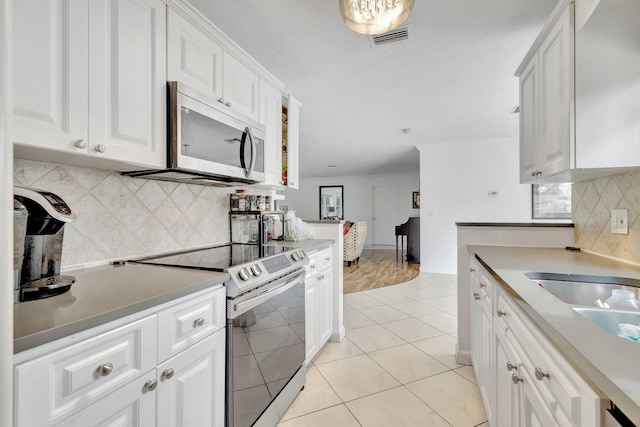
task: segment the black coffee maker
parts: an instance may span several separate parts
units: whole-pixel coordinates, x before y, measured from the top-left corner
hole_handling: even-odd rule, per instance
[[[47,191],[18,187],[14,187],[14,198],[25,206],[28,212],[22,269],[20,274],[19,301],[26,301],[49,297],[60,294],[67,291],[76,280],[73,276],[60,275],[64,225],[73,221],[77,218],[70,208],[59,196]]]

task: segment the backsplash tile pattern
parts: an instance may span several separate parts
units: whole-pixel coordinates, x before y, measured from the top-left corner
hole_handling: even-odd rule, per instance
[[[640,263],[640,172],[630,172],[573,184],[572,191],[573,221],[575,225],[575,242],[576,246],[602,254],[632,262]],[[610,234],[610,218],[612,209],[628,209],[629,215],[629,235]]]
[[[118,172],[16,159],[14,163],[14,185],[47,190],[59,195],[66,201],[78,216],[76,221],[65,226],[62,263],[64,268],[84,264],[190,248],[229,241],[229,195],[234,189],[201,186],[139,179],[122,176]]]

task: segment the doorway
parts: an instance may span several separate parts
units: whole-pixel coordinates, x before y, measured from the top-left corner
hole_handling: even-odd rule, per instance
[[[373,223],[372,244],[377,245],[395,245],[395,236],[396,214],[396,186],[374,186],[372,189],[372,221]]]

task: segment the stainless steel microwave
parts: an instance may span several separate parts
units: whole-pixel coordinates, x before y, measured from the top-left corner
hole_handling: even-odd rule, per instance
[[[235,112],[220,102],[199,93],[178,82],[168,82],[168,126],[167,169],[124,172],[127,176],[198,184],[213,185],[254,184],[264,181],[265,137],[264,125]]]

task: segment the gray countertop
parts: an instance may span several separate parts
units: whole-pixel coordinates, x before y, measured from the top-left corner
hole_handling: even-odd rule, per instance
[[[570,306],[535,284],[523,274],[530,272],[543,272],[623,277],[640,279],[640,267],[584,252],[577,252],[554,248],[535,248],[488,246],[470,246],[468,250],[476,255],[492,274],[512,295],[516,303],[582,377],[600,393],[610,399],[636,424],[640,424],[640,370],[637,365],[640,360],[640,343],[627,341],[602,329],[594,323],[575,312]]]
[[[63,294],[40,300],[19,303],[14,305],[14,353],[18,353],[64,337],[135,313],[189,294],[215,286],[222,285],[230,276],[226,273],[205,271],[130,263],[120,266],[108,265],[65,272],[65,275],[76,276],[76,281],[69,291]]]
[[[296,241],[279,241],[273,240],[268,242],[265,246],[284,247],[290,247],[302,249],[307,252],[324,249],[330,247],[335,241],[328,239],[303,239]]]

